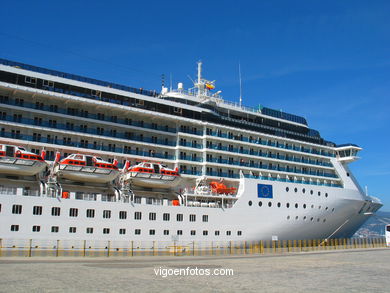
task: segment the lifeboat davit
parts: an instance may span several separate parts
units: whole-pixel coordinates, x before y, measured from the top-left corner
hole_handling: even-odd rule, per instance
[[[47,164],[44,160],[45,154],[43,150],[41,155],[26,151],[26,149],[22,147],[12,145],[0,144],[0,173],[4,174],[13,175],[28,176],[32,176],[37,174],[41,172],[46,168]]]
[[[158,188],[167,189],[172,188],[178,185],[181,181],[181,177],[178,171],[178,168],[174,169],[170,169],[159,163],[143,162],[139,164],[128,168],[127,169],[127,173],[123,176],[125,176],[125,181],[131,180],[132,184],[138,186],[152,188]]]
[[[72,154],[65,158],[60,161],[60,155],[61,154],[57,153],[55,162],[54,173],[57,177],[79,182],[103,183],[107,183],[113,181],[119,175],[119,171],[117,166],[118,162],[116,160],[112,163],[95,156],[80,154]]]
[[[213,193],[222,194],[227,194],[232,195],[236,193],[237,192],[237,188],[233,187],[228,187],[224,184],[221,182],[212,181],[209,185]]]

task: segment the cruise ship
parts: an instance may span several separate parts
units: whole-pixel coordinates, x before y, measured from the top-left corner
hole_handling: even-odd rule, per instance
[[[360,226],[382,206],[380,200],[365,193],[347,166],[357,160],[360,147],[354,144],[336,144],[323,139],[318,131],[310,129],[305,118],[261,106],[253,108],[224,100],[215,88],[215,82],[202,77],[202,64],[198,62],[197,77],[192,88],[185,90],[181,82],[175,89],[162,87],[161,91],[152,91],[93,79],[7,60],[0,60],[0,239],[78,240],[97,241],[228,241],[322,239],[351,237]]]

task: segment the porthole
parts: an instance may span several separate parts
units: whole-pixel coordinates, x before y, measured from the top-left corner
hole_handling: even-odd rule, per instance
[[[270,208],[272,206],[272,202],[269,202],[268,205]]]
[[[303,208],[306,209],[306,204],[303,204]]]
[[[313,195],[313,190],[310,190],[310,194]]]
[[[290,206],[289,202],[288,204],[287,202],[286,207],[289,208]]]
[[[325,210],[328,210],[328,207],[326,207]]]
[[[311,205],[311,208],[314,208],[314,205]]]
[[[287,220],[291,219],[290,218],[290,216],[287,216]]]
[[[279,201],[277,205],[278,207],[279,209],[281,207],[281,203]]]
[[[286,192],[289,192],[289,187],[286,187]]]
[[[298,220],[299,217],[297,216],[296,215],[295,220]]]
[[[260,208],[262,206],[262,202],[260,200],[258,204],[259,206]]]
[[[326,219],[323,219],[324,224],[326,221]]]
[[[319,206],[318,209],[321,209],[321,206]]]
[[[318,190],[318,196],[322,195],[321,194],[320,190],[319,192]]]
[[[250,201],[248,202],[249,206],[252,206],[252,201]]]
[[[325,193],[325,197],[328,197],[328,193]]]
[[[302,193],[305,193],[305,188],[303,188],[302,191]]]
[[[332,208],[332,212],[336,211],[335,210],[335,208]]]
[[[321,221],[319,220],[321,219],[317,218],[317,222]]]
[[[306,220],[307,217],[305,216],[304,215],[303,220]]]
[[[309,219],[312,221],[315,219],[312,217]]]
[[[297,192],[299,190],[296,188],[294,188],[294,191]]]
[[[295,208],[298,208],[298,203],[296,203],[295,206]]]

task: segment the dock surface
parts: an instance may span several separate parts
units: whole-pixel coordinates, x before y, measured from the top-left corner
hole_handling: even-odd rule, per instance
[[[122,258],[43,258],[0,258],[0,292],[187,292],[335,292],[390,292],[390,248],[377,248],[375,249],[310,252],[278,255],[260,255],[220,257],[144,257]],[[226,274],[217,276],[213,273]]]

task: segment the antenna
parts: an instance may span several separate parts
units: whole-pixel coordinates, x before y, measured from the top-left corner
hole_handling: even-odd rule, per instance
[[[239,63],[239,76],[240,90],[239,105],[241,108],[242,104],[242,83],[241,74],[241,70],[240,61]]]
[[[170,73],[170,91],[172,91],[172,73]]]

